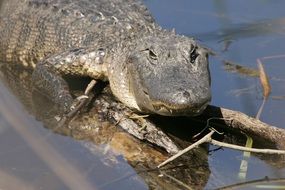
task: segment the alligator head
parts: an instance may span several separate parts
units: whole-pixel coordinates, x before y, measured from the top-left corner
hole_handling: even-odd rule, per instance
[[[200,114],[206,107],[211,100],[210,83],[210,76],[208,62],[208,55],[207,50],[199,46],[193,39],[176,35],[163,35],[162,37],[158,36],[153,36],[142,38],[131,55],[127,58],[128,72],[130,83],[130,88],[136,100],[136,102],[141,111],[148,113],[156,113],[162,115],[172,116],[177,115],[185,115],[192,116]]]

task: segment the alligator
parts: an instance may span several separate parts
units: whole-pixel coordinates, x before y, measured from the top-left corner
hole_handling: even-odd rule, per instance
[[[13,1],[2,2],[0,17],[0,61],[9,64],[20,64],[25,67],[34,69],[32,78],[34,89],[44,94],[56,103],[66,112],[74,102],[74,98],[71,94],[65,76],[88,77],[100,81],[108,81],[114,96],[125,105],[134,110],[143,113],[171,116],[183,115],[192,116],[200,114],[206,107],[211,100],[210,83],[210,77],[208,61],[208,50],[200,45],[192,38],[177,34],[173,31],[162,29],[155,21],[143,3],[138,0],[39,0]]]

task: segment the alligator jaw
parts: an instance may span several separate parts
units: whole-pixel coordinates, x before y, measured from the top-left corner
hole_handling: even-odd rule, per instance
[[[196,116],[201,114],[206,108],[209,105],[210,101],[211,100],[209,100],[204,103],[198,106],[194,106],[188,105],[188,107],[180,107],[182,108],[174,107],[170,107],[163,105],[159,105],[153,106],[153,108],[157,114],[167,116]]]

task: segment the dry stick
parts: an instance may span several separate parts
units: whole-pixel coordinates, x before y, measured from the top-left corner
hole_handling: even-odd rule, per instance
[[[279,55],[267,56],[261,58],[261,60],[275,59],[281,58],[285,58],[285,55],[283,54]]]
[[[176,178],[172,176],[167,174],[168,173],[162,172],[160,172],[161,174],[165,176],[179,185],[184,187],[185,189],[189,190],[193,190],[193,188],[192,188],[186,184]]]
[[[176,154],[171,157],[162,163],[157,166],[157,168],[160,168],[165,165],[172,161],[191,150],[195,148],[201,144],[206,143],[210,143],[214,145],[224,147],[242,151],[253,152],[257,153],[276,154],[285,154],[285,151],[283,150],[264,149],[249,148],[241,146],[225,143],[219,141],[213,140],[211,136],[213,135],[215,131],[212,128],[211,131],[206,135],[198,141],[194,143],[186,148],[180,151]]]
[[[69,113],[68,113],[59,121],[58,126],[59,127],[63,126],[68,120],[73,118],[82,108],[85,105],[89,98],[88,95],[93,88],[96,84],[96,80],[91,80],[91,81],[88,85],[85,90],[84,95],[78,97],[79,101]]]
[[[212,139],[208,142],[214,145],[228,148],[236,150],[244,151],[249,152],[257,153],[272,154],[285,154],[285,151],[283,150],[268,149],[264,149],[250,148],[236,145],[222,142]]]
[[[182,155],[195,148],[201,144],[206,143],[204,142],[209,142],[210,139],[211,141],[211,137],[215,131],[211,130],[210,132],[198,141],[194,143],[188,147],[180,151],[176,154],[171,157],[157,166],[157,168],[160,168],[165,165],[174,160]]]
[[[91,81],[86,88],[84,94],[87,95],[88,95],[93,88],[96,84],[97,83],[96,80],[91,80]]]
[[[198,133],[191,138],[194,139],[198,137],[199,136],[208,129],[209,129],[210,126],[209,123],[211,120],[217,120],[226,121],[224,120],[232,121],[232,119],[227,119],[215,117],[210,117],[212,118],[207,119],[207,123],[205,127]],[[224,132],[220,132],[216,131],[218,134],[222,135],[223,133]]]
[[[88,95],[93,88],[96,84],[96,81],[94,80],[92,80],[88,85],[86,88],[83,96],[79,96],[78,99],[79,99],[79,103],[76,105],[74,107],[66,116],[68,118],[74,117],[81,109],[87,101],[88,99]]]
[[[267,100],[265,97],[264,97],[261,105],[256,116],[256,119],[259,119],[264,108],[265,104]]]

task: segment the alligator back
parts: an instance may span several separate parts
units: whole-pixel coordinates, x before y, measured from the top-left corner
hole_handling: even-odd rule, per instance
[[[0,15],[0,61],[11,62],[19,62],[26,66],[30,66],[34,67],[38,61],[52,54],[63,51],[67,49],[79,47],[84,47],[102,43],[111,43],[122,38],[128,38],[130,31],[125,29],[134,25],[132,35],[139,35],[140,27],[151,28],[154,24],[153,18],[142,3],[137,0],[82,0],[78,1],[66,0],[35,0],[21,1],[15,0],[9,1],[5,0],[2,4]],[[119,26],[113,27],[120,20]]]
[[[35,68],[33,74],[33,81],[37,90],[42,92],[66,110],[72,102],[72,97],[68,91],[68,86],[64,80],[64,76],[90,77],[97,80],[109,81],[112,92],[122,103],[135,110],[146,113],[155,113],[163,115],[197,115],[203,111],[211,99],[210,86],[210,78],[208,64],[208,52],[193,39],[162,29],[156,24],[144,5],[138,0],[29,0],[16,2],[15,0],[9,1],[5,0],[2,5],[0,16],[0,62],[19,63],[28,68]]]

